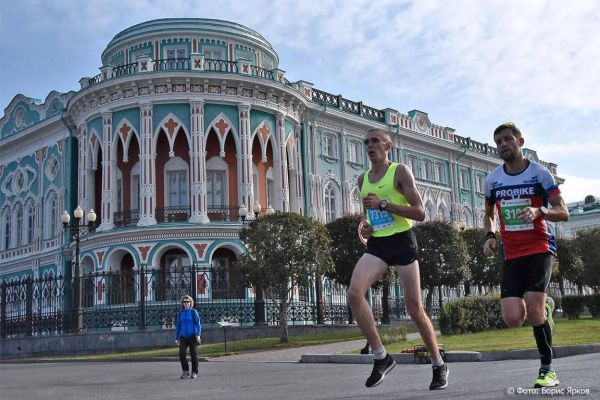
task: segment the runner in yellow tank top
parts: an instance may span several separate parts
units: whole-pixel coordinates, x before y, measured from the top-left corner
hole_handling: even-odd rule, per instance
[[[385,376],[395,365],[395,361],[386,351],[377,332],[371,310],[365,298],[367,289],[382,276],[390,265],[395,265],[404,290],[404,297],[408,312],[415,322],[432,358],[433,376],[429,389],[444,389],[447,385],[448,370],[440,355],[433,327],[429,318],[424,312],[421,300],[419,265],[417,260],[418,248],[414,234],[411,229],[413,220],[423,221],[425,216],[424,208],[411,172],[405,165],[392,163],[388,159],[388,153],[393,146],[388,131],[380,129],[370,129],[366,135],[365,144],[372,167],[367,173],[360,176],[358,180],[367,222],[361,233],[368,238],[366,251],[354,269],[348,293],[349,300],[355,320],[368,341],[374,355],[374,364],[372,372],[366,382],[367,388],[379,385]]]

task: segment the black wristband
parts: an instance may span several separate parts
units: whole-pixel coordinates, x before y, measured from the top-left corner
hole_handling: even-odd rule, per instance
[[[487,241],[489,239],[495,239],[496,237],[495,238],[495,233],[492,231],[488,231],[485,236],[485,240]]]

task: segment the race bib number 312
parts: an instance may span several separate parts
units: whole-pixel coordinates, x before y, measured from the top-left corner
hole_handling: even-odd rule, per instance
[[[521,231],[534,229],[533,223],[524,223],[517,215],[524,209],[531,206],[531,200],[527,198],[524,199],[500,200],[502,218],[504,225],[506,231]]]

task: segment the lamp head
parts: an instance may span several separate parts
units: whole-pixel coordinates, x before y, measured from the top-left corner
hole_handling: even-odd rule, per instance
[[[80,220],[83,218],[83,209],[78,205],[76,209],[74,211],[74,215],[75,219]]]
[[[64,210],[60,217],[62,223],[66,226],[70,221],[70,216],[66,210]]]

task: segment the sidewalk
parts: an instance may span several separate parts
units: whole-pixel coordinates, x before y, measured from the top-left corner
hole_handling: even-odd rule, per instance
[[[262,351],[209,359],[205,360],[212,362],[253,362],[322,363],[365,364],[373,363],[372,355],[354,354],[342,354],[355,350],[361,349],[366,343],[365,339],[356,340],[319,345],[277,350]],[[537,349],[520,350],[489,352],[459,351],[446,351],[446,361],[451,362],[476,362],[527,359],[540,359]],[[554,357],[558,358],[583,354],[600,353],[600,344],[586,344],[582,345],[562,346],[554,346]],[[414,356],[412,353],[391,354],[399,364],[415,364]],[[407,340],[412,340],[420,338],[419,333],[411,333],[407,335]]]
[[[320,345],[308,346],[287,349],[263,351],[249,353],[222,357],[210,359],[211,362],[230,361],[253,362],[301,362],[305,356],[335,355],[344,356],[356,356],[339,354],[355,350],[358,350],[364,347],[366,343],[365,339],[354,340]],[[412,340],[420,338],[419,333],[410,333],[406,335],[408,340]],[[372,359],[370,355],[365,355],[371,363]]]

